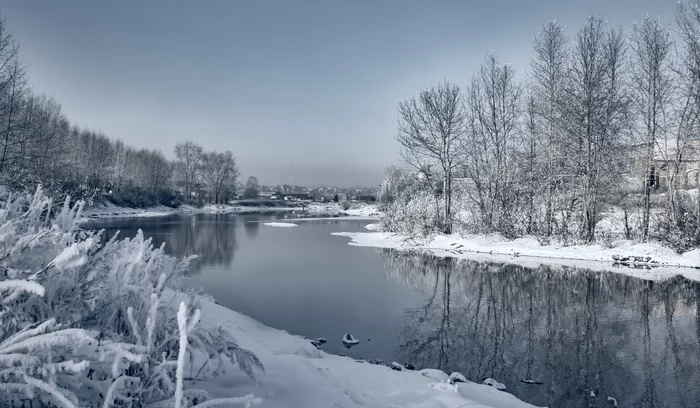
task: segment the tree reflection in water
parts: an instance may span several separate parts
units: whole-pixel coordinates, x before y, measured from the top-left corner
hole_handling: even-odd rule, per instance
[[[461,372],[474,382],[490,376],[506,384],[510,392],[531,403],[553,407],[609,407],[608,395],[616,399],[619,407],[700,407],[700,284],[680,277],[660,282],[653,282],[613,273],[599,273],[573,268],[541,266],[536,269],[507,264],[464,261],[414,253],[381,250],[386,272],[390,277],[426,293],[425,305],[404,312],[405,327],[399,341],[398,358],[422,368],[429,367]],[[543,385],[522,384],[521,379],[541,381]]]
[[[199,214],[190,216],[159,217],[151,219],[140,220],[139,224],[148,232],[146,236],[152,238],[154,246],[159,246],[165,243],[165,251],[180,258],[193,255],[198,256],[191,264],[190,273],[197,273],[208,266],[215,265],[229,266],[233,263],[234,255],[238,246],[237,235],[237,228],[242,223],[245,227],[247,236],[252,240],[256,237],[259,224],[246,222],[247,218],[229,214]],[[112,237],[119,230],[119,237],[133,237],[138,229],[133,227],[133,220],[127,219],[102,220],[99,224],[100,228],[104,228],[107,238]]]

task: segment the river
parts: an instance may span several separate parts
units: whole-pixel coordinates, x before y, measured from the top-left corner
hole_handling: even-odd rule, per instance
[[[120,230],[120,237],[133,236],[139,228],[173,256],[199,255],[192,264],[185,285],[201,287],[221,304],[278,329],[310,338],[327,337],[324,351],[359,358],[409,363],[419,368],[440,368],[447,372],[459,371],[470,380],[479,382],[490,376],[506,385],[509,392],[530,403],[552,407],[613,407],[613,397],[619,407],[700,407],[700,283],[679,277],[659,282],[646,281],[621,274],[593,272],[583,269],[542,266],[536,269],[502,263],[489,263],[433,257],[425,254],[348,246],[346,238],[331,236],[331,232],[360,232],[370,221],[354,220],[319,220],[298,222],[295,228],[280,228],[263,225],[286,217],[282,214],[256,215],[197,215],[144,218],[127,218],[93,221],[85,227],[105,229],[108,236]],[[344,333],[350,333],[361,342],[349,350],[340,343]]]

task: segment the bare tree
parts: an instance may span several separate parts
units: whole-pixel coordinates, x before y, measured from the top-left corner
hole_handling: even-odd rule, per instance
[[[177,165],[178,171],[184,183],[185,196],[189,199],[191,198],[192,189],[195,185],[198,173],[201,167],[203,155],[203,148],[192,142],[188,141],[183,143],[177,143],[175,147],[175,153],[177,161]]]
[[[623,90],[623,77],[625,42],[622,30],[608,29],[602,16],[589,18],[585,26],[578,32],[570,66],[568,73],[565,100],[563,104],[563,128],[566,138],[564,150],[569,159],[566,164],[568,172],[578,191],[573,201],[579,203],[581,214],[580,236],[588,241],[593,241],[601,199],[607,190],[620,183],[619,155],[629,101]]]
[[[472,197],[481,211],[483,222],[486,228],[510,228],[511,209],[513,208],[514,175],[511,166],[520,126],[522,89],[515,79],[515,72],[511,66],[500,63],[494,54],[490,54],[472,81],[467,96],[469,123],[468,137],[463,141],[466,154],[465,169],[468,177],[473,183],[476,195]]]
[[[459,86],[446,82],[440,82],[439,84],[421,92],[418,97],[403,101],[399,105],[399,129],[396,139],[402,147],[402,155],[407,163],[430,178],[438,176],[442,179],[441,191],[444,205],[441,229],[448,234],[452,230],[452,186],[455,169],[459,166],[462,153],[460,140],[465,134],[465,114],[462,106]],[[437,174],[432,174],[437,167]]]
[[[683,52],[681,60],[682,72],[684,80],[683,93],[683,105],[687,104],[689,112],[684,128],[688,131],[683,133],[696,144],[697,153],[697,216],[700,220],[700,135],[700,129],[698,129],[698,111],[700,104],[700,0],[690,0],[686,3],[679,2],[677,16],[678,32],[683,45]]]
[[[227,151],[222,153],[214,152],[207,152],[202,157],[202,173],[210,191],[210,199],[213,199],[214,203],[218,204],[225,193],[224,189],[234,184],[239,174],[232,152]]]
[[[568,43],[564,30],[557,22],[553,21],[544,25],[536,37],[533,44],[535,56],[530,63],[531,69],[533,101],[536,114],[540,123],[540,131],[543,138],[542,144],[546,153],[546,171],[543,183],[546,187],[547,191],[545,202],[545,220],[544,231],[547,236],[551,235],[554,212],[554,203],[557,187],[561,181],[559,175],[561,171],[561,155],[556,154],[561,151],[562,138],[560,132],[561,106],[569,56]]]
[[[649,222],[651,207],[651,195],[652,183],[655,178],[655,170],[654,166],[655,148],[659,140],[666,140],[666,133],[668,129],[669,105],[671,101],[673,86],[671,74],[671,54],[673,44],[670,35],[670,28],[663,26],[659,19],[653,19],[648,17],[639,24],[634,24],[631,39],[633,53],[632,64],[632,87],[634,106],[640,124],[637,128],[641,139],[646,148],[646,159],[644,166],[642,233],[643,239],[647,240],[649,236]]]

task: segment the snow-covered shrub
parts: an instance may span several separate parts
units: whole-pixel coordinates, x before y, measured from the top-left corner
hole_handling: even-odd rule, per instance
[[[187,323],[184,346],[174,298],[183,296],[168,288],[179,289],[179,280],[190,259],[178,262],[164,253],[163,248],[155,248],[140,232],[135,238],[118,241],[115,237],[103,244],[96,233],[78,230],[76,222],[82,208],[82,202],[70,207],[68,198],[57,214],[53,213],[53,202],[38,189],[35,195],[14,195],[0,191],[0,406],[29,399],[60,406],[142,407],[173,406],[177,393],[182,408],[209,401],[205,392],[178,384],[175,371],[184,370],[184,364],[198,364],[196,377],[220,373],[227,363],[235,363],[249,375],[263,366],[252,353],[239,347],[223,327],[206,328],[197,326],[201,296],[188,295],[186,314],[194,317]],[[249,398],[239,403],[255,402]]]
[[[383,206],[384,211],[381,220],[382,230],[390,231],[408,235],[426,236],[436,231],[439,227],[439,214],[440,208],[436,203],[435,197],[433,193],[428,191],[416,191],[409,197],[392,201]]]
[[[698,207],[697,198],[691,194],[677,194],[677,208],[675,217],[676,219],[675,224],[670,217],[657,215],[654,223],[655,229],[654,233],[655,237],[679,253],[682,253],[700,246],[700,215],[697,209]]]

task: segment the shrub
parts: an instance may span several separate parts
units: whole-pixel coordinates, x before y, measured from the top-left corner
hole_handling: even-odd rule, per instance
[[[39,190],[33,195],[0,193],[0,406],[12,405],[26,398],[40,400],[43,404],[67,407],[93,405],[129,407],[154,406],[190,406],[209,400],[205,391],[183,388],[182,374],[184,361],[201,361],[201,373],[217,374],[224,361],[234,362],[250,376],[263,366],[252,353],[239,347],[223,327],[206,328],[198,326],[199,312],[197,307],[202,298],[191,292],[180,305],[179,316],[168,302],[179,288],[179,278],[188,266],[189,258],[179,262],[163,253],[163,247],[154,248],[141,232],[135,238],[119,241],[114,238],[101,244],[96,233],[78,230],[75,220],[80,216],[82,201],[71,207],[68,198],[55,216],[53,202]]]
[[[671,221],[669,217],[664,216],[659,218],[656,223],[655,234],[655,238],[674,249],[679,254],[700,246],[700,218],[697,212],[697,198],[687,195],[678,194],[677,206],[676,222]]]

